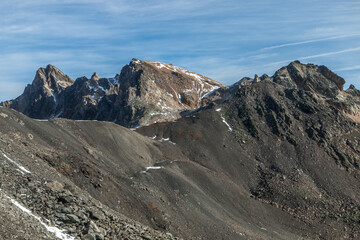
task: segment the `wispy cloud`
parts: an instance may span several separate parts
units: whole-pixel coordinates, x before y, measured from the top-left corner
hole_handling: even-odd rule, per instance
[[[287,64],[291,60],[317,60],[333,69],[342,69],[360,61],[358,50],[360,35],[358,27],[360,2],[341,2],[333,0],[274,1],[262,0],[251,1],[239,0],[218,1],[214,0],[151,0],[147,1],[139,0],[130,1],[122,0],[15,0],[11,1],[0,1],[0,71],[2,77],[0,83],[0,101],[19,94],[15,87],[7,88],[6,82],[10,80],[15,86],[24,85],[31,82],[37,68],[51,62],[73,78],[84,75],[88,76],[94,71],[105,77],[113,76],[134,57],[151,60],[168,62],[211,77],[224,83],[230,84],[244,76],[251,76],[265,72],[271,74],[282,64]],[[360,68],[341,72],[354,80],[354,71],[360,73]],[[325,4],[327,9],[323,11]]]
[[[300,57],[296,57],[293,59],[282,60],[282,61],[273,62],[267,65],[276,65],[281,64],[288,63],[295,60],[305,60],[312,59],[334,55],[339,55],[339,54],[355,52],[360,51],[360,47],[356,47],[354,48],[350,48],[337,51],[327,52],[319,54],[312,55]]]
[[[286,47],[300,45],[312,43],[327,41],[332,40],[344,38],[348,38],[358,36],[360,36],[360,33],[356,33],[358,34],[351,34],[347,35],[335,36],[325,38],[309,40],[296,42],[289,43],[276,45],[268,47],[263,48],[260,50],[269,50],[273,49]]]
[[[360,70],[360,65],[357,65],[353,66],[346,67],[340,68],[334,70],[340,72],[345,71],[349,71]]]

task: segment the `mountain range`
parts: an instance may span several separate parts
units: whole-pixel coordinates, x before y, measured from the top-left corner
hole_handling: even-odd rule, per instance
[[[166,121],[179,118],[182,111],[198,108],[202,103],[202,98],[212,91],[224,85],[204,76],[168,64],[134,59],[113,78],[100,78],[95,72],[90,79],[82,77],[74,81],[54,66],[49,65],[45,68],[40,68],[37,72],[32,84],[27,86],[23,94],[14,100],[3,104],[17,110],[33,118],[45,119],[62,117],[61,118],[109,121],[128,127],[134,127],[140,125],[147,125],[156,122]]]
[[[51,64],[38,70],[33,81],[18,98],[1,103],[0,114],[0,198],[0,219],[4,224],[0,228],[0,236],[6,239],[126,239],[358,239],[360,234],[360,92],[352,85],[344,91],[345,80],[326,67],[295,61],[275,72],[273,76],[264,75],[244,78],[228,87],[209,78],[169,64],[134,59],[113,78],[101,78],[95,72],[91,78],[81,77],[73,80]]]

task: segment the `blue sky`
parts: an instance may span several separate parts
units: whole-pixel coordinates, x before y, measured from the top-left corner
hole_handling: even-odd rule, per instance
[[[255,0],[251,1],[235,0],[216,1],[212,0],[145,0],[141,1],[107,0],[65,0],[61,1],[49,0],[1,0],[0,5],[0,101],[14,98],[21,94],[26,84],[31,83],[37,69],[50,63],[56,66],[73,79],[82,76],[90,77],[93,72],[97,72],[101,77],[113,77],[134,57],[139,59],[166,62],[210,77],[225,84],[232,84],[243,77],[266,73],[272,75],[276,70],[294,60],[327,66],[347,80],[347,86],[351,83],[360,89],[360,1],[289,0],[283,1]]]

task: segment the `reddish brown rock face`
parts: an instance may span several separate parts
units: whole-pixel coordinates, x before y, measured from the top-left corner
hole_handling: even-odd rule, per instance
[[[225,86],[209,78],[168,64],[150,61],[141,61],[133,58],[130,64],[124,67],[119,78],[120,88],[122,92],[118,97],[125,105],[132,105],[136,104],[146,106],[143,110],[146,114],[145,119],[141,119],[139,123],[143,125],[157,121],[164,121],[178,118],[181,111],[199,108],[203,97],[207,94],[220,87]],[[134,108],[135,112],[141,111],[142,106]]]

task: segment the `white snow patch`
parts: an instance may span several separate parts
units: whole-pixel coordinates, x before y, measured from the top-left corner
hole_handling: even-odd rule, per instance
[[[20,172],[23,174],[31,174],[31,172],[26,169],[22,166],[11,159],[4,153],[3,152],[3,156],[9,161],[14,164],[18,167]]]
[[[154,138],[155,140],[157,136],[156,135],[152,137],[149,137],[154,140]]]
[[[103,87],[99,85],[94,86],[90,85],[88,85],[88,87],[91,93],[92,92],[94,93],[90,96],[99,102],[102,99],[106,93],[106,89]],[[99,90],[104,94],[103,96],[98,96],[100,95]],[[109,83],[109,80],[108,81]]]
[[[68,83],[61,81],[60,82],[59,80],[58,85],[64,88],[68,87],[69,86]]]
[[[100,85],[99,86],[98,88],[100,89],[105,93],[106,93],[106,89]]]
[[[230,132],[234,131],[233,130],[229,124],[228,124],[223,116],[221,116],[222,120],[227,126]]]
[[[129,129],[132,131],[134,131],[138,128],[140,128],[140,125],[136,125],[135,127]]]
[[[200,83],[203,87],[202,79],[203,81],[203,77],[200,76],[200,75],[184,70],[181,72],[185,73],[185,74],[195,78],[196,79],[200,82],[202,83]]]
[[[56,237],[63,240],[74,240],[75,238],[63,232],[66,232],[66,230],[62,230],[56,227],[50,226],[43,222],[39,216],[34,215],[31,211],[20,204],[20,203],[13,199],[8,196],[4,193],[5,197],[9,199],[12,203],[13,204],[21,210],[29,215],[34,218],[50,232],[55,234]],[[50,221],[46,219],[46,221],[50,222]],[[1,192],[1,188],[0,190]]]
[[[219,112],[221,111],[221,108],[219,108],[214,111]]]
[[[174,72],[177,72],[177,69],[181,69],[179,68],[171,65],[160,63],[156,63],[155,66],[159,69],[164,68]]]
[[[164,68],[168,69],[164,64],[160,63],[159,64],[155,66],[159,69]]]
[[[161,166],[149,166],[151,167],[146,167],[146,170],[139,172],[141,173],[145,173],[150,170],[158,170],[164,168]]]
[[[169,139],[171,138],[163,138],[158,141],[161,142],[165,141],[170,143],[174,145],[177,144],[173,142]]]
[[[154,170],[158,170],[164,168],[161,166],[149,166],[151,167],[146,167],[146,171],[150,170],[150,169]]]
[[[98,122],[98,120],[74,120],[72,121],[79,122]]]
[[[61,111],[57,114],[55,116],[51,117],[52,119],[57,118],[58,118],[62,115],[64,111],[63,110]]]
[[[210,95],[220,88],[221,87],[215,86],[210,85],[211,87],[212,88],[208,91],[210,92],[208,92],[202,96],[201,95],[201,99],[202,99]]]
[[[203,93],[200,94],[201,98],[199,104],[199,109],[201,106],[202,102],[204,98],[210,95],[216,91],[218,88],[219,90],[219,87],[210,85],[211,87],[211,89],[206,94],[202,95],[201,94]]]
[[[54,96],[54,91],[52,89],[54,103],[57,104],[57,100],[55,94]]]
[[[88,87],[90,91],[95,90],[95,87],[90,85]]]

